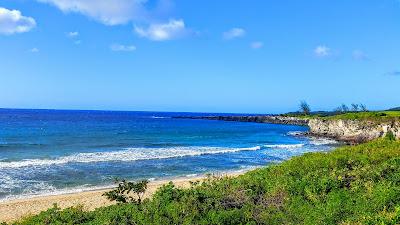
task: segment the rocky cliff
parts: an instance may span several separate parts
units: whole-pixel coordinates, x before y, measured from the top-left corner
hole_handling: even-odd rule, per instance
[[[400,137],[400,121],[379,122],[365,121],[353,120],[315,119],[311,119],[308,123],[310,130],[310,134],[320,136],[328,137],[343,141],[354,143],[358,143],[367,141],[375,139],[381,137],[385,136],[390,130],[398,140]]]
[[[317,136],[333,138],[333,139],[350,143],[361,143],[385,136],[390,130],[398,140],[400,137],[400,121],[396,120],[383,122],[356,120],[328,119],[321,118],[311,119],[307,119],[295,117],[281,116],[209,116],[199,117],[195,116],[193,117],[176,117],[174,118],[218,120],[227,121],[250,122],[295,125],[308,126],[310,129],[307,135],[313,136]]]

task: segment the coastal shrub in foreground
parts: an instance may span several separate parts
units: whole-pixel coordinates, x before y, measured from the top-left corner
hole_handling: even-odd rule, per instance
[[[147,188],[148,181],[147,180],[143,180],[138,182],[129,182],[125,180],[120,181],[117,179],[115,183],[119,184],[118,185],[117,187],[110,191],[104,193],[103,196],[104,196],[111,201],[115,201],[118,203],[128,203],[141,204],[143,196]],[[129,195],[133,192],[134,196]]]
[[[191,188],[185,189],[176,188],[171,182],[164,186],[156,192],[151,200],[145,198],[141,205],[135,204],[121,204],[100,208],[92,212],[84,212],[80,206],[63,210],[54,208],[35,216],[26,219],[16,224],[400,224],[400,142],[384,138],[366,144],[342,147],[328,153],[310,153],[294,158],[285,162],[249,172],[237,178],[211,177],[202,182],[193,183]]]

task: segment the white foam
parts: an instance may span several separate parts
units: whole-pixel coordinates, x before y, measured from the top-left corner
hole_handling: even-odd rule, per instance
[[[190,178],[200,176],[197,174],[189,174],[185,176],[188,177]]]
[[[291,136],[298,136],[306,134],[304,133],[306,132],[298,131],[289,131],[287,134]]]
[[[311,142],[310,140],[310,144],[318,146],[323,145],[328,145],[337,144],[338,142],[332,139],[324,138],[314,138],[314,140],[313,138]]]
[[[23,182],[17,179],[14,179],[9,175],[6,173],[0,173],[0,191],[3,192],[7,192],[14,188],[15,188],[21,185],[22,183]]]
[[[171,117],[169,117],[155,116],[151,116],[152,119],[167,119]]]
[[[10,195],[0,199],[0,203],[2,202],[6,202],[11,200],[22,199],[23,199],[46,196],[51,196],[67,194],[78,193],[88,191],[102,190],[109,189],[115,187],[115,185],[92,186],[90,185],[83,185],[72,188],[67,188],[57,189],[51,185],[43,182],[36,186],[36,188],[43,188],[41,189],[34,189],[26,190],[22,193],[17,195]]]
[[[16,195],[9,195],[3,198],[0,198],[0,203],[5,202],[12,200],[32,198],[40,197],[45,196],[51,196],[67,194],[79,193],[88,191],[105,190],[112,188],[116,186],[115,184],[101,185],[94,185],[86,184],[73,187],[69,188],[61,188],[59,189],[45,182],[39,182],[28,190],[24,190],[23,193]],[[191,178],[200,177],[207,174],[189,174],[185,176],[150,178],[149,177],[148,181],[157,181],[155,180],[164,181],[172,181],[176,178],[186,177]],[[262,166],[250,166],[246,167],[243,167],[239,170],[225,170],[212,172],[213,175],[217,173],[222,174],[227,174],[232,172],[236,172],[240,173],[244,172],[261,167]],[[16,185],[14,183],[13,188],[18,187],[25,186],[26,184],[20,181],[16,181],[20,184]]]
[[[304,146],[304,144],[277,144],[275,145],[265,145],[265,147],[270,148],[286,149],[289,149],[300,148]]]
[[[20,161],[6,162],[0,162],[0,168],[11,168],[32,167],[36,167],[56,165],[71,163],[90,163],[97,162],[120,161],[134,161],[138,160],[161,159],[192,156],[196,156],[208,154],[216,154],[229,153],[243,151],[253,151],[260,150],[261,146],[255,146],[257,147],[243,148],[210,147],[182,147],[160,148],[130,148],[119,151],[100,152],[88,153],[81,153],[53,159],[28,159]]]

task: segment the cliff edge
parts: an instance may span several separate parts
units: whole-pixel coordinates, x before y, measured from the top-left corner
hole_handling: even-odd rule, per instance
[[[361,143],[376,139],[385,136],[390,132],[394,135],[395,138],[400,139],[400,112],[359,112],[357,113],[347,113],[334,116],[328,116],[324,117],[320,116],[289,116],[285,115],[277,116],[270,115],[248,116],[202,116],[176,117],[174,118],[187,119],[199,119],[216,120],[229,121],[246,122],[267,123],[278,124],[295,125],[308,126],[309,130],[308,135],[313,136],[328,137],[339,141],[343,141],[349,143]]]
[[[400,139],[400,121],[384,121],[380,122],[364,120],[355,120],[333,119],[328,119],[317,118],[309,120],[308,125],[310,129],[310,134],[318,136],[329,137],[338,140],[353,143],[360,143],[376,139],[377,138],[386,136],[388,132],[392,132],[394,136],[398,139]]]

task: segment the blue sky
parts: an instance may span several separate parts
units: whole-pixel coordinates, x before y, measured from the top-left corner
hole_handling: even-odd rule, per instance
[[[301,1],[237,0],[233,1],[141,0],[0,0],[0,107],[31,108],[133,110],[271,113],[297,110],[299,100],[307,100],[314,110],[331,110],[342,103],[364,103],[371,109],[382,109],[400,105],[400,2],[396,0],[308,0]]]

